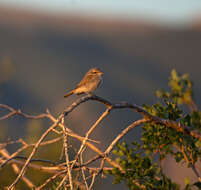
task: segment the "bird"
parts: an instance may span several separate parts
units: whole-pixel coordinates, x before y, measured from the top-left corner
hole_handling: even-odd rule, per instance
[[[102,77],[103,73],[100,69],[96,68],[91,68],[84,76],[83,78],[74,89],[69,92],[63,96],[65,97],[65,98],[73,94],[75,94],[79,95],[84,93],[87,94],[93,94],[93,93],[98,87],[102,81]]]

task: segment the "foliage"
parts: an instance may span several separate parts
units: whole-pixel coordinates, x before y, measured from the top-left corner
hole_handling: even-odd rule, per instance
[[[195,165],[198,160],[201,160],[201,142],[188,134],[178,132],[174,129],[169,127],[151,122],[148,122],[142,126],[143,131],[142,132],[141,143],[133,142],[131,147],[125,142],[119,143],[113,152],[116,156],[116,162],[122,166],[123,172],[116,168],[106,173],[114,175],[114,183],[126,182],[127,186],[131,189],[179,189],[179,186],[167,177],[164,175],[162,168],[162,161],[169,155],[173,157],[178,162],[185,162],[187,166],[191,168],[195,171],[196,170]],[[159,99],[159,102],[151,106],[147,105],[142,106],[151,114],[161,118],[175,121],[188,127],[188,129],[201,131],[201,111],[198,111],[193,99],[192,83],[190,80],[188,75],[179,75],[174,69],[171,73],[169,80],[170,91],[160,90],[156,91],[156,95]],[[196,187],[199,189],[201,186],[199,180],[192,185],[187,177],[185,180],[186,190],[189,190]]]

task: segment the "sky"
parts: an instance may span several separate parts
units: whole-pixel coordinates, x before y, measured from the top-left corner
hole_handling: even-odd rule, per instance
[[[175,24],[186,24],[199,15],[201,19],[201,0],[0,0],[0,6],[12,6],[22,8],[39,10],[52,13],[65,13],[82,14],[92,16],[96,15],[97,16],[113,17],[127,19],[132,19],[137,17],[145,19],[150,19],[166,23]]]

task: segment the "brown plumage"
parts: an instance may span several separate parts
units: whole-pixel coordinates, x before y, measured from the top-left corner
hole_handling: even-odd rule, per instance
[[[97,68],[93,68],[88,71],[80,82],[75,89],[72,90],[65,95],[63,96],[66,97],[67,97],[73,94],[78,94],[78,95],[83,93],[90,94],[94,92],[98,87],[99,86],[101,81],[102,81],[102,77],[103,73]]]

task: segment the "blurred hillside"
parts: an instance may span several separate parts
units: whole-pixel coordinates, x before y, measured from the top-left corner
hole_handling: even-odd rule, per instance
[[[1,103],[8,104],[16,108],[23,108],[26,112],[33,113],[39,113],[44,112],[47,107],[56,114],[60,112],[77,97],[71,97],[67,100],[62,97],[66,92],[74,87],[88,69],[95,66],[101,68],[104,73],[104,82],[101,88],[97,92],[97,94],[113,101],[130,101],[140,105],[154,102],[154,91],[159,88],[167,88],[168,77],[171,69],[175,68],[178,72],[189,73],[195,85],[195,96],[199,106],[201,102],[200,98],[201,92],[200,86],[201,82],[200,72],[201,66],[201,31],[197,24],[187,28],[175,28],[160,26],[160,24],[146,22],[141,20],[129,21],[94,18],[90,18],[72,15],[50,15],[43,13],[37,13],[26,11],[4,8],[0,8],[0,72],[4,72],[3,65],[8,64],[12,71],[4,80],[0,81],[0,95]],[[127,111],[123,113],[117,110],[110,121],[106,119],[103,123],[103,128],[97,129],[98,139],[102,139],[107,144],[124,127],[139,116]],[[70,122],[74,131],[80,131],[79,125],[88,126],[98,117],[92,110],[97,109],[101,112],[102,107],[91,102],[89,105],[83,105],[80,110],[72,114]],[[12,128],[14,138],[16,138],[26,131],[22,126],[18,128]],[[128,136],[131,140],[135,137],[139,138],[139,131]],[[84,133],[86,131],[83,126],[80,133]],[[123,120],[116,120],[121,117]],[[17,122],[21,123],[20,118]]]

